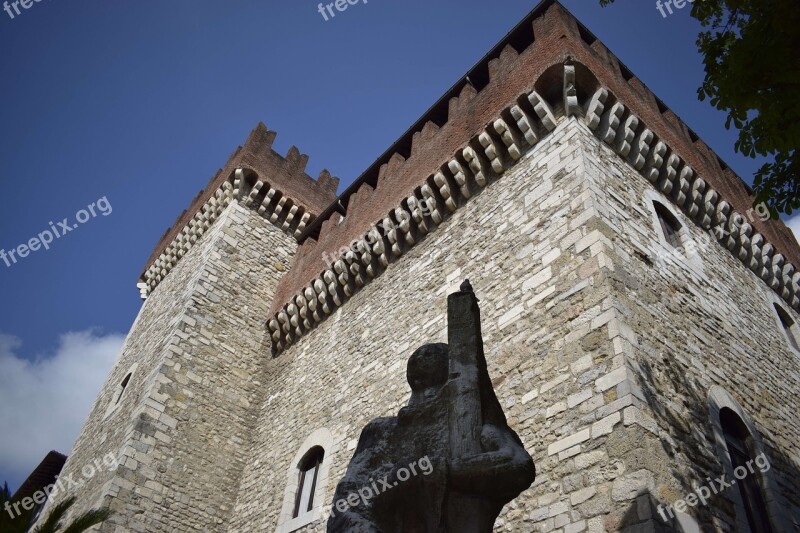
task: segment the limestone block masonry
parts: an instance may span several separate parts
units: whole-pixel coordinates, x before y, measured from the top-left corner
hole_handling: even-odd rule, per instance
[[[469,278],[481,299],[483,331],[489,369],[511,425],[536,460],[539,476],[533,488],[512,503],[500,517],[499,530],[532,531],[541,507],[550,507],[554,483],[573,471],[562,472],[562,449],[600,448],[617,422],[620,427],[623,407],[615,408],[611,394],[626,381],[624,355],[614,353],[614,344],[622,340],[609,278],[610,264],[604,241],[598,237],[597,186],[585,176],[584,143],[597,143],[589,131],[575,120],[564,120],[551,136],[534,148],[496,187],[488,187],[404,257],[404,261],[368,285],[345,306],[268,365],[267,401],[262,405],[251,464],[245,470],[230,531],[270,530],[276,528],[290,461],[308,434],[321,427],[333,433],[330,479],[341,479],[362,427],[373,418],[394,413],[409,398],[404,368],[411,351],[423,343],[446,341],[446,295],[455,290],[464,278]],[[585,518],[605,515],[611,508],[596,500]],[[563,512],[552,514],[570,523],[569,490]],[[325,502],[331,501],[335,482],[328,484]],[[325,531],[321,521],[306,531]]]
[[[263,372],[263,358],[270,346],[263,326],[271,295],[296,251],[296,241],[236,202],[227,207],[209,232],[187,253],[144,304],[115,365],[94,406],[63,471],[80,479],[80,468],[111,451],[121,460],[118,470],[103,477],[96,476],[77,492],[76,512],[105,503],[115,512],[100,531],[225,531],[243,467],[249,459],[251,434],[256,422],[254,406],[259,405],[267,376]],[[120,398],[118,408],[106,417],[107,405],[133,363],[139,364]]]
[[[261,124],[155,247],[138,286],[146,300],[63,470],[78,477],[82,467],[110,452],[120,458],[119,469],[95,476],[77,491],[76,512],[107,504],[114,512],[100,532],[323,532],[335,486],[350,460],[362,427],[372,418],[393,415],[409,399],[404,367],[412,351],[423,343],[446,341],[446,296],[468,277],[481,301],[486,358],[498,399],[537,466],[537,482],[502,511],[494,531],[571,533],[611,531],[746,531],[744,506],[736,486],[713,495],[708,504],[675,510],[666,524],[662,511],[713,479],[734,475],[720,421],[723,407],[736,414],[771,467],[758,477],[774,532],[800,531],[800,354],[791,337],[800,338],[800,247],[782,223],[750,218],[751,194],[738,177],[680,120],[556,1],[545,0],[335,201],[336,179],[325,172],[315,181],[304,173],[306,158],[293,148],[284,158],[270,149],[274,135]],[[324,451],[310,512],[293,517],[303,456],[320,448]],[[658,217],[669,211],[681,249],[668,242]],[[354,241],[360,245],[326,266],[323,259]]]

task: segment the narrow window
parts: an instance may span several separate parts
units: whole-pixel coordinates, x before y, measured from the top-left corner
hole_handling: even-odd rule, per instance
[[[745,477],[736,481],[745,509],[746,518],[752,533],[772,533],[766,509],[765,500],[757,478],[757,470],[751,474],[747,465],[756,463],[752,451],[752,438],[746,426],[739,416],[732,410],[724,407],[720,412],[720,420],[733,469],[741,467],[748,473]]]
[[[137,368],[138,363],[132,365],[128,370],[124,377],[114,390],[109,399],[105,414],[104,419],[109,417],[121,406],[123,396],[126,391],[131,379]]]
[[[132,374],[128,373],[123,380],[120,385],[117,397],[115,403],[116,404],[118,404],[121,399],[126,387],[127,387],[129,381]]]
[[[795,350],[800,351],[800,346],[796,337],[794,329],[795,323],[788,313],[780,306],[777,304],[773,304],[776,312],[783,327],[790,344]]]
[[[673,248],[677,248],[681,246],[680,231],[682,226],[675,216],[662,204],[659,202],[654,202],[654,207],[660,223],[665,239]]]
[[[320,447],[314,447],[305,455],[298,465],[299,475],[299,480],[297,492],[295,500],[295,507],[292,517],[296,518],[312,510],[314,505],[314,493],[316,488],[320,466],[324,458],[324,450]]]

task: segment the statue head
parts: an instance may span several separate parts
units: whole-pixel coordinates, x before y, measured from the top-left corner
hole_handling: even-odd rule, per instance
[[[407,379],[412,391],[412,395],[409,405],[432,398],[439,392],[448,380],[449,370],[448,344],[438,343],[424,345],[416,350],[409,359],[407,367]]]

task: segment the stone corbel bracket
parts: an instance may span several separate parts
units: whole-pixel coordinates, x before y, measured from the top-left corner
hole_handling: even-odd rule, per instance
[[[275,357],[334,312],[362,288],[400,258],[482,189],[501,178],[510,168],[554,129],[559,121],[573,116],[584,122],[589,129],[705,230],[722,227],[726,232],[717,232],[718,241],[782,297],[793,309],[800,310],[800,273],[737,213],[679,156],[607,89],[583,65],[568,63],[549,68],[534,85],[537,89],[523,94],[437,169],[395,208],[373,224],[361,237],[357,252],[349,251],[292,297],[267,322]],[[580,102],[579,83],[597,88]],[[541,94],[562,94],[559,102],[547,102]],[[541,87],[541,80],[558,83],[559,87]],[[560,69],[563,73],[553,76],[553,69]]]
[[[181,259],[209,229],[229,205],[234,201],[245,207],[257,212],[264,219],[284,232],[296,238],[300,236],[314,217],[303,206],[298,204],[252,170],[238,167],[183,228],[177,236],[164,250],[145,272],[142,281],[137,284],[142,299],[146,299]]]

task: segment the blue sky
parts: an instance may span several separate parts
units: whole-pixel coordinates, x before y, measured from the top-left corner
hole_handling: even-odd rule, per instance
[[[373,0],[355,5],[326,23],[311,0],[180,0],[156,1],[42,0],[12,19],[0,10],[0,178],[4,190],[0,219],[0,248],[10,250],[90,205],[105,197],[111,212],[99,213],[52,243],[8,267],[0,260],[0,477],[16,487],[51,447],[67,453],[114,357],[141,304],[135,283],[156,241],[260,120],[279,133],[275,149],[284,153],[293,143],[310,156],[308,173],[314,176],[325,167],[342,179],[341,192],[536,4],[528,0]],[[724,116],[695,98],[704,73],[694,43],[698,28],[686,8],[664,19],[650,0],[622,0],[603,10],[592,0],[567,0],[562,2],[748,182],[759,163],[733,153],[735,133],[724,130]]]

